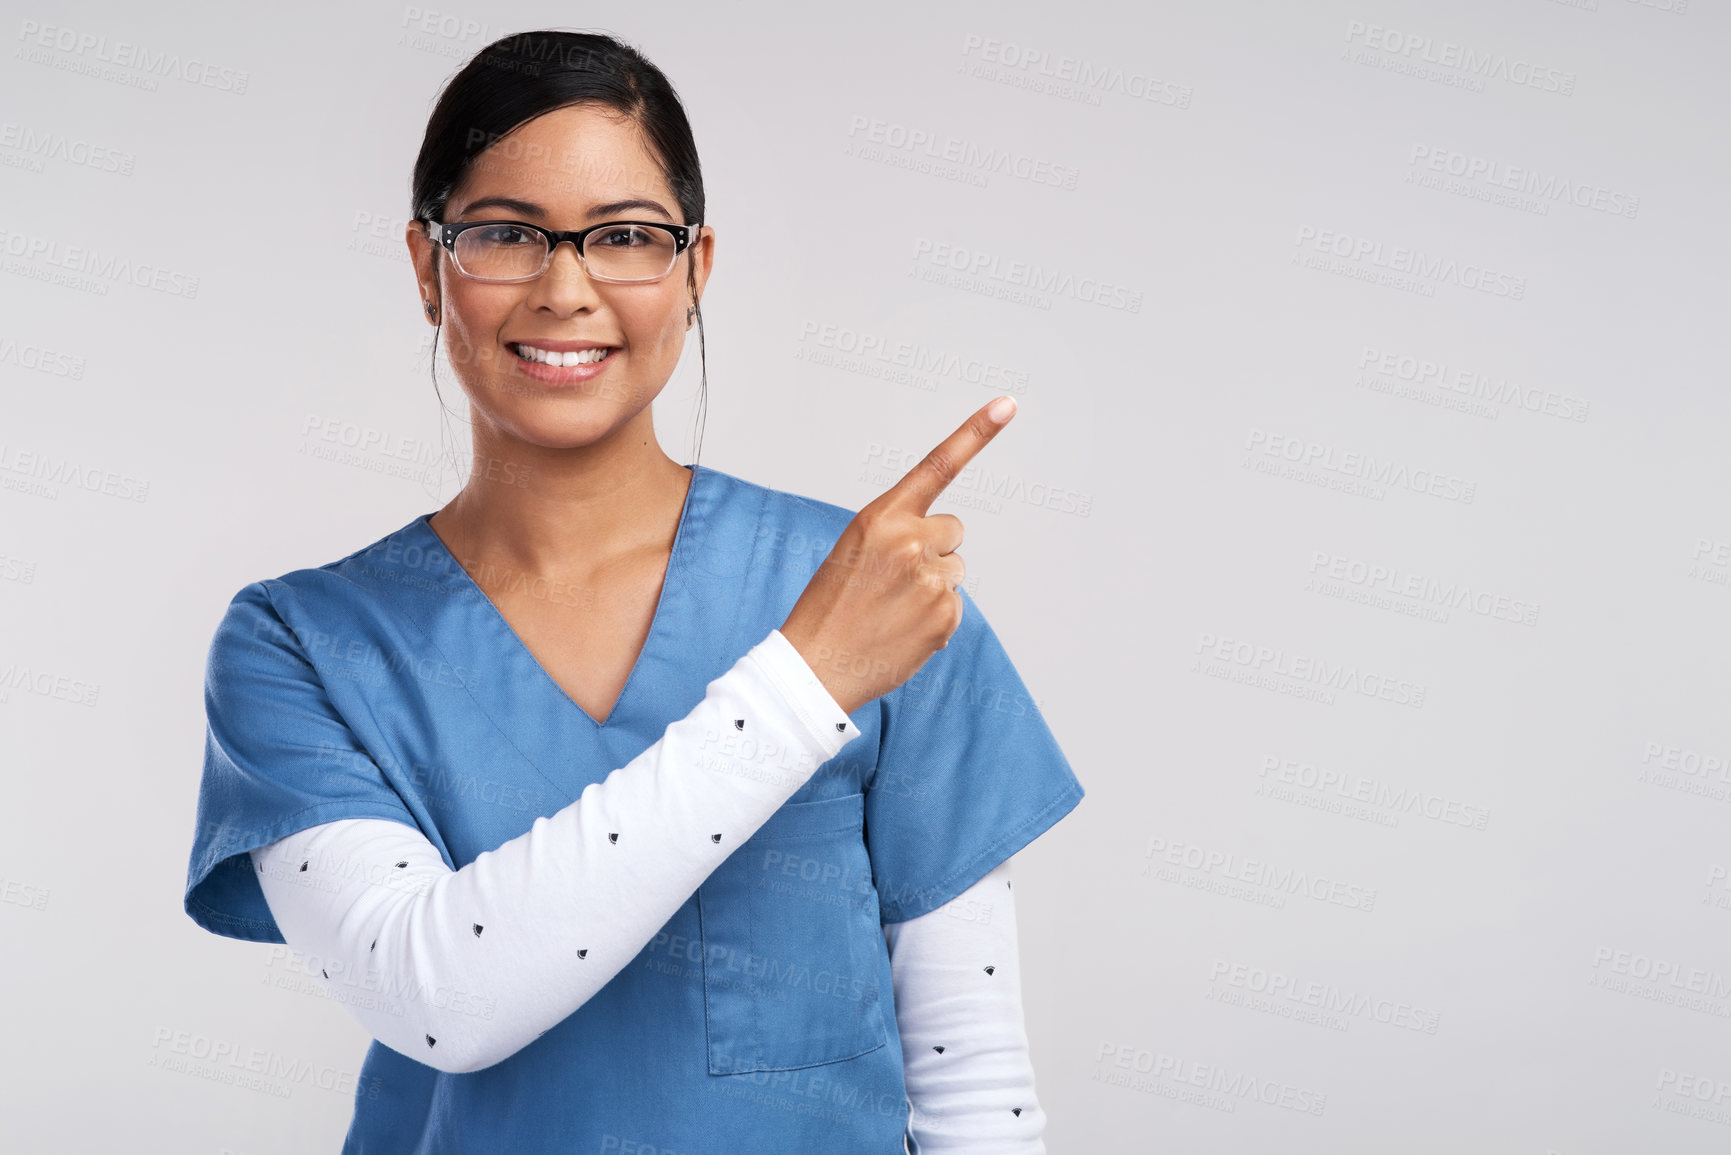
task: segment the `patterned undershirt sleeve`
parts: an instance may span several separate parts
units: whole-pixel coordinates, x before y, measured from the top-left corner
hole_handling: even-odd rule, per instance
[[[420,830],[385,818],[354,818],[318,824],[250,852],[260,886],[287,945],[317,965],[326,980],[373,996],[339,1000],[373,1037],[392,1049],[444,1072],[467,1073],[500,1063],[571,1014],[628,964],[708,876],[859,731],[791,643],[776,629],[709,685],[704,700],[632,761],[585,788],[576,801],[453,873]],[[708,744],[730,730],[755,741],[728,744],[756,756],[716,758]]]
[[[894,978],[894,1003],[904,1051],[905,1082],[912,1107],[911,1128],[917,1155],[1044,1155],[1045,1116],[1037,1101],[1022,1008],[1010,860],[1005,860],[949,903],[914,919],[884,925]]]

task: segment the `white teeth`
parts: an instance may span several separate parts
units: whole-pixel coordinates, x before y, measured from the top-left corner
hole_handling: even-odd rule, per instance
[[[594,348],[586,350],[560,353],[544,350],[525,344],[518,344],[513,347],[525,359],[550,365],[566,367],[597,362],[608,356],[612,350],[605,348]]]

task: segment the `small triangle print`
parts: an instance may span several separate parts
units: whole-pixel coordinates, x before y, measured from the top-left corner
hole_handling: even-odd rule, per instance
[[[933,1050],[939,1054],[944,1053],[945,1047],[938,1045],[934,1045]]]
[[[1012,1109],[1013,1114],[1019,1117],[1023,1108],[1017,1108]]]
[[[473,924],[472,930],[474,934],[477,938],[481,936],[483,929],[482,924]]]
[[[743,718],[735,720],[735,725],[737,730],[743,730],[745,725],[745,720]]]
[[[328,981],[328,973],[325,968],[321,968],[321,975]]]
[[[617,832],[613,832],[608,835],[610,842],[616,844],[619,836]]]
[[[993,975],[995,971],[995,966],[986,966],[984,969],[988,975]]]
[[[712,842],[717,843],[721,841],[722,836],[719,832],[711,835]]]
[[[587,953],[587,949],[581,949],[577,951],[577,956],[581,959],[586,957]]]
[[[376,946],[376,939],[374,939],[369,949],[370,953]]]
[[[436,1041],[432,1036],[428,1035],[425,1036],[428,1046],[431,1047],[435,1045]]]
[[[406,861],[399,861],[396,865],[397,868],[405,868],[408,866],[408,862]]]
[[[838,732],[845,732],[848,724],[844,722],[842,723],[837,723],[836,728]]]
[[[302,873],[308,870],[308,862],[303,861],[299,869]]]

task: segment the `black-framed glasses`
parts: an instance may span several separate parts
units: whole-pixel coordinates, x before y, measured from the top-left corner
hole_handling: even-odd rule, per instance
[[[521,282],[539,277],[550,264],[553,250],[567,239],[572,242],[588,276],[597,280],[616,283],[651,282],[667,276],[679,256],[697,237],[701,224],[687,225],[639,221],[608,221],[577,230],[551,230],[529,223],[505,219],[448,223],[424,222],[428,237],[444,245],[459,272],[472,279],[495,283]]]

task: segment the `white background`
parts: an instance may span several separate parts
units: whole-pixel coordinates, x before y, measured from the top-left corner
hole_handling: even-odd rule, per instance
[[[340,557],[450,500],[468,452],[464,414],[440,415],[402,232],[411,162],[444,79],[494,37],[547,25],[612,32],[639,46],[675,82],[694,125],[719,245],[705,301],[710,392],[702,464],[857,509],[995,392],[1014,391],[1022,411],[937,507],[964,518],[969,581],[1089,792],[1079,808],[1017,858],[1029,1031],[1052,1152],[1723,1152],[1731,1142],[1731,721],[1731,526],[1726,500],[1727,14],[1714,0],[877,4],[844,13],[790,3],[642,4],[607,11],[511,1],[440,10],[380,2],[270,5],[5,4],[0,88],[0,970],[6,1002],[0,1147],[15,1151],[313,1152],[339,1147],[367,1036],[282,950],[209,936],[181,911],[201,756],[203,659],[219,614],[243,584]],[[224,1085],[220,1060],[164,1070],[175,1037],[269,1054],[300,1073],[275,1094]],[[694,344],[655,409],[668,454],[690,463],[699,372]],[[110,60],[119,41],[211,70],[211,84]]]

